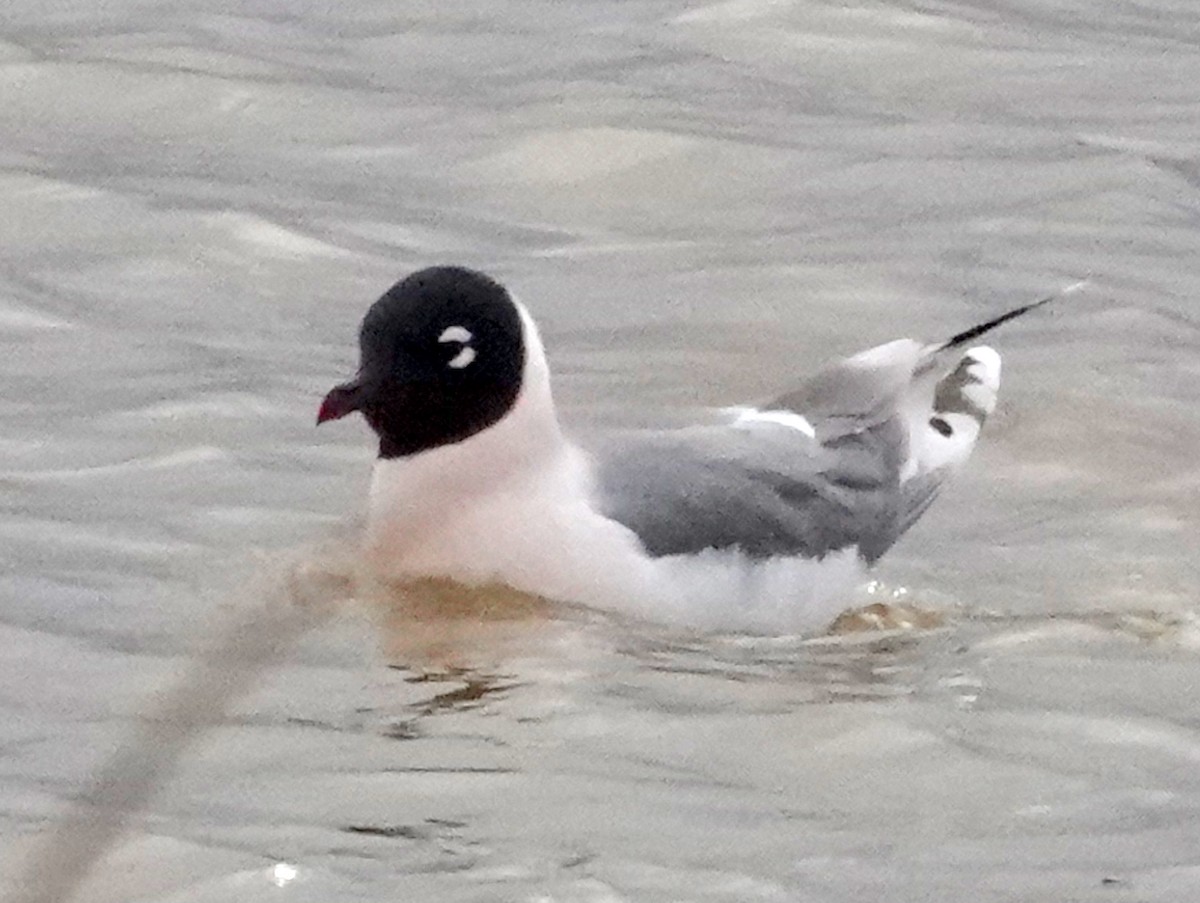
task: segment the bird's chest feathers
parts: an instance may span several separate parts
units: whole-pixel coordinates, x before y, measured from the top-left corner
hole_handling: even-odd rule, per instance
[[[544,568],[547,562],[565,561],[583,537],[579,536],[585,502],[579,473],[569,462],[542,469],[508,471],[490,468],[486,461],[471,469],[406,461],[379,461],[373,477],[366,553],[378,571],[396,577],[444,575],[466,582],[499,581],[519,586],[540,577],[532,572]]]

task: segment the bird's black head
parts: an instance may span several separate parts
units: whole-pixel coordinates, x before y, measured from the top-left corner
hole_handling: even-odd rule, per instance
[[[321,403],[317,424],[359,411],[380,438],[380,458],[402,457],[463,440],[496,423],[511,409],[521,389],[525,355],[522,324],[516,304],[503,286],[481,273],[458,267],[433,267],[414,273],[396,284],[369,308],[360,328],[360,366],[356,379],[333,388]]]

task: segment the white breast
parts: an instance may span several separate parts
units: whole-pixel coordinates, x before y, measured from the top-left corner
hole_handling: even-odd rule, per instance
[[[394,578],[444,577],[473,585],[497,583],[554,599],[585,604],[616,598],[650,582],[650,564],[632,532],[594,512],[588,503],[585,459],[570,446],[535,470],[507,474],[484,491],[454,480],[414,483],[404,461],[378,461],[372,487],[373,510],[368,529],[368,555],[378,571]]]

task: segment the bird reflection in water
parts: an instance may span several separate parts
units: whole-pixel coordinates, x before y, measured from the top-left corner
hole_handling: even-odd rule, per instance
[[[384,735],[403,741],[421,736],[420,722],[426,717],[480,708],[520,685],[504,668],[505,663],[534,650],[553,626],[553,606],[547,600],[498,586],[475,588],[444,580],[424,580],[411,583],[381,583],[373,580],[362,601],[379,628],[383,652],[391,669],[407,672],[406,682],[438,689],[433,695],[409,705],[411,717],[398,720],[384,729]]]
[[[344,546],[327,548],[294,572],[294,579],[341,600],[376,625],[382,656],[390,669],[407,673],[408,684],[437,686],[437,693],[409,705],[410,717],[399,719],[384,728],[384,735],[402,741],[421,736],[420,720],[428,716],[479,708],[519,685],[506,670],[506,663],[544,649],[547,635],[564,627],[556,618],[565,608],[542,598],[498,585],[472,587],[447,579],[385,580],[362,566],[360,559]]]
[[[425,579],[402,582],[371,580],[360,582],[358,600],[379,628],[384,655],[393,666],[407,666],[415,671],[479,669],[531,650],[552,626],[557,607],[547,600],[500,586],[469,587],[449,580]]]

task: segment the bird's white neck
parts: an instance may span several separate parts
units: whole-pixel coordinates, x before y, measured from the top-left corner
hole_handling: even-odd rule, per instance
[[[374,468],[368,506],[368,543],[396,550],[407,546],[406,536],[417,536],[459,516],[463,510],[526,482],[559,459],[566,443],[554,409],[548,364],[538,330],[524,306],[516,303],[522,322],[525,357],[521,389],[511,409],[496,423],[465,440],[404,457],[378,460]]]

